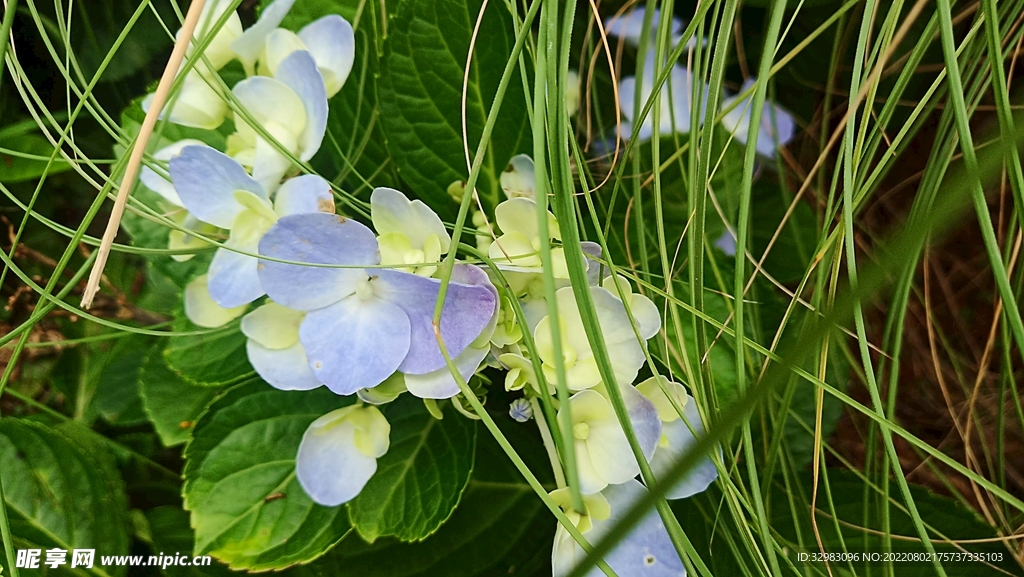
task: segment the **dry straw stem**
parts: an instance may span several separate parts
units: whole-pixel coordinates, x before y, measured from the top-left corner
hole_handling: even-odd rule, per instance
[[[174,47],[160,80],[151,105],[145,117],[139,133],[132,148],[131,155],[117,193],[116,199],[83,295],[81,306],[86,309],[90,307],[99,287],[102,274],[123,215],[129,193],[136,180],[147,145],[167,98],[188,46],[191,40],[206,0],[192,0]]]

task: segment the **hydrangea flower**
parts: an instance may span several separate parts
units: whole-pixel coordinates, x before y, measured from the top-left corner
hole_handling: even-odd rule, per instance
[[[232,11],[221,28],[217,29],[213,38],[202,53],[205,59],[209,61],[214,71],[219,70],[237,56],[230,46],[243,32],[241,21],[236,11]],[[211,0],[204,5],[193,38],[186,51],[187,56],[192,57],[198,44],[202,43],[210,33],[214,33],[214,26],[232,4],[231,0]],[[197,62],[195,68],[200,74],[207,76],[212,73],[204,62]],[[176,39],[180,33],[180,28],[175,35]]]
[[[636,338],[632,325],[621,301],[604,288],[591,287],[590,291],[613,370],[619,383],[632,383],[645,359],[642,349]],[[602,382],[572,288],[564,287],[556,292],[561,341],[561,350],[568,388],[575,391],[591,388]],[[552,318],[546,315],[537,325],[533,335],[546,379],[553,383],[557,379],[555,351],[551,331]]]
[[[652,509],[640,521],[603,559],[619,577],[647,576],[654,577],[685,577],[686,571],[671,541],[667,531],[658,513]],[[634,503],[645,496],[647,490],[640,482],[631,479],[624,484],[610,486],[598,496],[602,499],[585,499],[587,515],[569,515],[571,520],[579,518],[574,524],[592,545],[598,542],[629,510]],[[575,541],[565,528],[559,525],[556,531],[552,553],[553,577],[565,577],[586,557],[586,553]],[[599,568],[595,567],[587,573],[586,577],[599,577],[605,575]],[[564,508],[570,507],[567,502],[562,504]]]
[[[245,305],[229,308],[223,307],[211,297],[208,285],[208,275],[204,274],[193,279],[186,287],[184,293],[184,307],[186,315],[192,322],[201,327],[208,328],[216,328],[226,324],[243,314],[246,309]]]
[[[695,83],[701,95],[701,110],[699,118],[701,125],[705,116],[709,90],[709,86],[700,79],[695,79],[689,69],[674,63],[671,68],[669,79],[662,88],[658,132],[660,136],[674,133],[687,134],[691,129],[691,114]],[[637,78],[634,75],[622,79],[619,85],[620,112],[624,120],[620,129],[620,138],[628,138],[632,133],[634,121],[633,114]],[[654,52],[650,52],[645,60],[643,72],[641,76],[641,111],[645,103],[650,99],[656,79],[654,66],[655,60]],[[641,125],[638,135],[640,141],[649,140],[654,134],[653,113],[648,113]]]
[[[614,297],[619,298],[619,289],[624,297],[623,302],[627,305],[631,314],[638,325],[640,335],[646,340],[651,338],[657,334],[661,326],[661,314],[653,301],[644,295],[637,293],[633,293],[630,283],[625,277],[618,275],[614,277],[609,275],[602,281],[601,286],[608,290]]]
[[[259,255],[294,262],[335,266],[308,266],[260,259],[259,277],[266,292],[277,303],[307,313],[298,330],[315,376],[337,394],[346,395],[378,385],[397,370],[409,375],[430,373],[446,366],[435,337],[432,319],[441,281],[386,268],[368,268],[380,263],[380,250],[371,229],[359,223],[337,215],[322,214],[295,214],[281,218],[259,242]],[[449,286],[439,328],[450,355],[456,357],[472,344],[491,321],[496,304],[494,295],[488,287],[451,282]]]
[[[778,148],[791,141],[795,133],[796,124],[791,114],[781,106],[766,100],[762,113],[756,147],[757,153],[764,157],[773,158]],[[751,95],[742,98],[738,95],[725,100],[722,109],[735,106],[725,114],[722,120],[723,127],[734,135],[735,139],[744,144],[747,142],[751,117],[752,91]],[[741,94],[755,85],[757,79],[749,79],[741,86]]]
[[[310,368],[304,347],[299,341],[298,329],[306,313],[287,308],[268,300],[266,303],[243,317],[240,329],[247,338],[246,350],[248,358],[253,367],[263,380],[276,388],[283,390],[308,390],[318,388],[321,384]]]
[[[183,203],[169,178],[159,174],[148,166],[142,166],[139,178],[146,187],[160,195],[164,201],[177,209],[171,212],[168,216],[183,228],[198,233],[194,235],[177,229],[170,229],[168,247],[173,250],[184,249],[194,250],[209,244],[198,235],[206,236],[216,232],[216,227],[203,222],[184,209]],[[159,150],[152,155],[155,160],[167,162],[181,153],[186,146],[208,146],[201,141],[193,139],[183,139]],[[191,259],[195,254],[184,253],[171,255],[174,260],[181,262]]]
[[[640,7],[623,14],[610,17],[605,22],[606,32],[611,36],[619,37],[625,42],[635,47],[639,47],[646,13],[646,8]],[[672,15],[670,26],[670,36],[673,48],[681,41],[681,33],[684,27],[684,21]],[[654,46],[661,15],[660,11],[655,9],[652,16],[651,28],[648,34],[648,48]],[[687,45],[691,48],[696,47],[696,38],[691,38]],[[702,44],[706,44],[705,38]]]
[[[588,494],[599,492],[609,485],[625,483],[639,474],[640,469],[626,436],[607,397],[596,390],[585,390],[574,394],[569,401],[577,468],[581,493]],[[654,405],[631,385],[619,386],[625,405],[642,451],[648,460],[653,456],[662,433],[662,424]]]
[[[324,506],[337,506],[350,500],[357,496],[376,470],[377,464],[376,460],[385,454],[389,447],[390,424],[375,406],[351,405],[331,412],[315,420],[304,433],[296,458],[296,474],[301,486],[314,502]]]
[[[213,130],[222,124],[228,112],[228,108],[222,97],[211,85],[212,75],[236,56],[229,46],[242,34],[241,20],[233,11],[202,53],[211,66],[202,61],[195,63],[184,79],[179,93],[170,100],[160,116],[174,123],[192,127]],[[208,36],[231,3],[226,0],[214,0],[204,4],[193,39],[186,51],[188,57],[195,57],[195,47]],[[142,102],[142,109],[147,113],[155,96],[150,93]]]
[[[535,170],[533,158],[525,154],[513,156],[499,178],[502,189],[508,199],[523,198],[535,200]]]
[[[229,111],[228,107],[221,94],[211,86],[208,80],[202,77],[197,70],[193,69],[186,73],[179,91],[168,101],[168,105],[162,110],[159,117],[173,123],[195,128],[214,130],[222,124]],[[142,109],[148,113],[155,95],[150,93],[141,103]]]
[[[290,154],[302,161],[309,161],[320,148],[326,129],[328,110],[326,87],[313,57],[307,50],[293,51],[281,61],[274,77],[254,76],[237,83],[231,91],[255,123],[259,125]],[[292,161],[271,143],[264,139],[248,121],[236,114],[236,132],[228,138],[228,153],[246,167],[251,167],[253,178],[271,193],[292,165]]]
[[[704,435],[704,428],[696,404],[681,384],[670,381],[662,376],[649,378],[635,387],[653,403],[662,422],[662,434],[656,451],[651,461],[652,471],[656,479],[662,479],[672,467],[697,441],[696,436]],[[666,493],[666,498],[671,499],[685,498],[703,491],[717,478],[718,474],[714,464],[709,457],[705,456],[690,471]],[[683,411],[685,421],[681,419],[666,394],[666,389]],[[659,378],[664,386],[659,385]]]
[[[490,340],[497,324],[499,312],[497,291],[485,273],[477,267],[463,264],[454,266],[451,280],[463,285],[484,287],[491,293],[496,304],[490,321],[477,338],[460,353],[453,358],[453,362],[464,381],[468,382],[480,367],[490,350]],[[422,398],[442,399],[450,398],[460,393],[460,387],[448,367],[445,366],[434,371],[422,374],[406,374],[404,379],[407,389],[415,396]]]
[[[372,223],[378,234],[378,242],[381,254],[381,265],[404,265],[397,269],[427,277],[432,276],[437,268],[429,263],[438,263],[443,255],[448,253],[451,239],[438,215],[420,200],[410,200],[402,193],[394,189],[381,187],[374,190],[370,198]]]
[[[517,398],[510,404],[509,415],[513,420],[522,423],[526,422],[534,417],[532,407],[529,401],[525,398]]]
[[[294,4],[295,0],[275,0],[261,10],[259,18],[255,23],[231,43],[230,47],[243,65],[247,74],[251,76],[255,73],[256,63],[264,49],[267,39],[281,23]]]
[[[224,247],[216,251],[208,273],[210,295],[221,307],[232,308],[250,303],[264,294],[257,272],[257,259],[244,253],[256,254],[259,239],[280,217],[305,212],[335,212],[330,184],[316,175],[305,175],[290,180],[280,187],[272,205],[265,189],[248,174],[243,167],[229,157],[209,147],[187,146],[170,163],[171,180],[184,206],[199,220],[230,231],[230,236]]]
[[[540,251],[542,241],[537,223],[537,204],[532,198],[518,197],[500,203],[495,210],[495,220],[502,234],[492,242],[488,250],[488,255],[502,270],[536,274],[542,272],[542,261]],[[551,247],[551,255],[555,276],[559,278],[568,278],[563,249],[559,247]],[[558,224],[553,214],[548,211],[548,233],[552,239],[561,239]]]
[[[260,73],[269,76],[275,75],[282,61],[293,52],[300,50],[308,51],[313,57],[324,80],[328,98],[334,96],[344,85],[353,67],[355,52],[355,38],[351,24],[339,15],[329,15],[312,22],[296,33],[280,28],[275,29],[267,36],[260,60]]]

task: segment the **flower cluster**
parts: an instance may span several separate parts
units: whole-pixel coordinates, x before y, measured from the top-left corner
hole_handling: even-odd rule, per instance
[[[318,503],[335,506],[356,496],[376,469],[376,461],[388,448],[389,423],[374,404],[388,402],[404,391],[423,398],[449,398],[460,392],[440,350],[432,320],[442,281],[434,277],[452,241],[441,220],[428,206],[388,187],[375,189],[370,200],[372,228],[337,214],[331,184],[315,174],[298,175],[298,162],[309,160],[319,148],[325,132],[329,97],[341,89],[353,65],[354,43],[351,25],[337,15],[311,22],[297,34],[278,27],[294,0],[278,0],[263,11],[258,22],[242,33],[236,14],[224,15],[225,2],[210,2],[201,16],[198,41],[221,19],[227,22],[215,32],[202,60],[187,74],[177,102],[165,113],[170,122],[198,128],[215,128],[232,115],[235,127],[223,152],[196,140],[182,140],[155,153],[155,160],[167,162],[167,179],[152,168],[144,169],[141,180],[171,207],[171,216],[181,227],[170,234],[171,249],[194,249],[206,243],[198,237],[227,237],[215,252],[208,271],[186,286],[184,302],[187,317],[200,327],[220,327],[240,317],[250,364],[267,383],[282,390],[307,390],[323,386],[340,395],[359,394],[359,403],[325,415],[309,426],[297,453],[297,475],[305,491]],[[469,379],[489,351],[485,345],[497,321],[497,292],[482,269],[466,264],[455,265],[440,318],[439,337]],[[217,90],[217,69],[238,58],[249,75],[226,94]],[[228,101],[238,106],[229,113]]]
[[[587,257],[590,294],[616,382],[604,382],[568,276],[565,253],[570,247],[560,246],[560,226],[553,214],[546,214],[548,239],[542,238],[539,209],[535,200],[533,162],[527,157],[515,157],[500,180],[508,199],[497,206],[494,217],[497,231],[485,249],[500,273],[494,284],[504,283],[512,294],[502,299],[490,340],[491,354],[506,371],[505,386],[508,391],[522,391],[524,397],[512,403],[509,414],[519,422],[544,418],[535,408],[540,397],[553,395],[561,377],[571,394],[568,405],[559,408],[559,423],[564,412],[569,412],[577,476],[586,511],[572,509],[567,487],[551,493],[586,539],[598,539],[645,489],[636,479],[641,469],[614,409],[608,387],[617,387],[642,450],[656,475],[665,473],[704,431],[696,406],[682,385],[655,376],[637,385],[633,384],[646,361],[643,343],[661,331],[660,313],[650,298],[635,292],[625,276],[602,274],[600,246],[584,241],[581,248]],[[651,514],[606,559],[619,575],[636,575],[657,568],[656,574],[683,574],[683,567],[656,512]],[[683,498],[704,490],[718,476],[714,464],[707,458],[669,491],[669,498]],[[567,573],[585,553],[564,528],[558,527],[552,554],[555,576]],[[550,243],[551,270],[556,282],[555,303],[546,301],[541,253],[544,242]],[[524,336],[531,335],[534,347],[525,347]]]
[[[406,393],[425,400],[457,398],[474,375],[487,368],[505,370],[504,387],[518,396],[509,413],[518,421],[543,420],[537,402],[552,403],[573,425],[559,437],[575,449],[575,467],[585,507],[576,511],[564,486],[551,495],[585,537],[596,540],[646,488],[635,479],[642,470],[612,403],[621,397],[644,458],[660,476],[704,433],[696,405],[681,385],[659,376],[634,384],[646,361],[645,342],[661,331],[658,307],[621,276],[604,274],[599,245],[563,246],[557,218],[538,207],[533,160],[523,154],[513,158],[499,180],[507,198],[494,209],[493,226],[482,212],[474,215],[476,243],[492,267],[456,261],[449,270],[441,262],[456,249],[445,225],[431,207],[392,188],[374,188],[369,199],[370,226],[337,213],[331,183],[300,169],[318,150],[325,133],[329,98],[343,87],[355,57],[352,27],[339,16],[327,16],[294,33],[278,27],[294,0],[278,0],[265,8],[256,24],[243,32],[236,14],[224,12],[225,1],[207,4],[196,40],[209,43],[202,57],[185,76],[180,95],[164,113],[171,122],[210,130],[232,117],[234,128],[223,151],[196,140],[183,140],[159,151],[141,181],[161,197],[177,227],[168,241],[180,260],[213,238],[221,238],[208,270],[187,285],[184,301],[186,316],[199,327],[221,327],[239,318],[250,363],[264,381],[279,389],[301,391],[324,386],[339,396],[355,396],[353,403],[317,418],[307,429],[296,454],[296,476],[314,502],[335,507],[358,496],[390,447],[390,424],[379,407]],[[658,515],[650,515],[606,559],[621,576],[656,569],[661,575],[685,573]],[[579,290],[589,291],[615,382],[605,381],[576,299]],[[682,498],[703,490],[718,476],[713,462],[707,458],[669,491],[670,498]],[[584,552],[563,527],[558,528],[552,555],[555,575],[566,573]],[[571,286],[566,256],[568,250],[581,250],[588,265],[586,287]],[[236,58],[249,76],[227,90],[217,71]],[[572,395],[560,407],[554,392],[564,385]],[[544,280],[551,275],[555,282],[553,296]],[[616,33],[631,38],[627,22]]]

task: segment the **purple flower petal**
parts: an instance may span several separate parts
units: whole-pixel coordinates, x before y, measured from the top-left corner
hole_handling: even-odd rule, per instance
[[[337,215],[323,213],[294,214],[283,217],[264,235],[259,244],[259,254],[268,257],[315,264],[351,265],[364,266],[376,264],[379,260],[376,240],[369,228],[357,222]],[[311,310],[330,305],[354,292],[356,283],[367,278],[367,273],[361,268],[330,268],[296,265],[260,259],[259,274],[263,287],[275,302],[296,310]]]
[[[408,374],[424,374],[446,366],[435,337],[432,320],[440,285],[440,280],[380,268],[376,272],[379,284],[379,296],[398,305],[406,312],[411,323],[411,341],[408,355],[398,369]],[[456,357],[479,336],[490,321],[497,303],[495,296],[486,286],[472,285],[450,282],[441,319],[441,334],[451,357]]]
[[[209,269],[208,276],[208,287],[210,295],[221,307],[231,308],[247,304],[255,300],[264,294],[260,278],[257,271],[258,263],[256,258],[224,248],[220,248],[216,252]],[[237,247],[241,250],[256,252],[254,247]]]
[[[185,146],[178,155],[169,161],[169,170],[172,182],[185,208],[202,221],[224,228],[231,228],[237,215],[245,208],[235,200],[234,193],[239,190],[249,191],[262,199],[267,200],[267,194],[257,181],[250,177],[242,166],[226,155],[208,146]]]
[[[332,214],[336,211],[331,186],[326,180],[319,176],[310,174],[296,177],[285,181],[276,192],[274,203],[274,210],[280,217],[295,214],[322,212]]]
[[[363,388],[371,388],[382,382],[397,370],[410,349],[410,322],[405,312],[396,304],[377,298],[362,299],[357,295],[352,295],[330,306],[308,313],[299,330],[299,336],[316,377],[335,393],[341,395],[350,395]]]

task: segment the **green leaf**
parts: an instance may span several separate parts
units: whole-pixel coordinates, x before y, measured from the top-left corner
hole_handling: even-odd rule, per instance
[[[76,548],[96,549],[96,564],[90,574],[97,575],[125,575],[126,567],[99,567],[99,555],[126,555],[129,548],[127,501],[123,484],[112,459],[103,449],[84,441],[85,435],[75,435],[74,439],[42,424],[8,417],[0,420],[0,470],[12,533],[19,548],[60,548],[70,551]]]
[[[168,368],[164,360],[163,350],[158,346],[150,351],[141,368],[139,390],[145,411],[165,446],[172,446],[181,444],[188,440],[190,431],[194,423],[204,409],[219,393],[217,389],[193,385]]]
[[[394,536],[403,541],[419,541],[434,533],[452,514],[461,497],[473,467],[476,432],[475,422],[460,415],[449,403],[441,420],[431,417],[420,398],[404,395],[384,409],[391,428],[389,451],[378,461],[377,471],[357,497],[348,504],[350,522],[362,537],[372,543],[380,536]]]
[[[145,517],[148,522],[152,538],[152,549],[154,554],[163,553],[169,555],[180,553],[187,555],[192,551],[194,540],[194,535],[189,523],[189,516],[187,512],[177,507],[162,506],[145,511]],[[170,566],[165,569],[161,568],[163,574],[168,577],[225,577],[233,574],[227,567],[214,561],[210,566]]]
[[[143,409],[142,400],[139,390],[139,379],[142,367],[151,348],[152,338],[139,335],[131,335],[117,339],[108,351],[92,353],[100,358],[102,365],[88,411],[88,415],[98,415],[112,425],[128,427],[146,422],[147,416]]]
[[[71,165],[58,155],[47,170],[48,161],[32,157],[42,157],[47,160],[53,152],[54,147],[45,137],[35,134],[24,134],[0,139],[0,147],[14,152],[0,151],[0,182],[9,183],[21,182],[38,178],[45,173],[52,174],[66,171],[71,169]]]
[[[246,338],[235,323],[214,332],[197,335],[183,335],[170,337],[163,355],[168,367],[189,383],[206,387],[218,387],[235,382],[242,378],[249,377],[255,374],[248,360],[246,349]],[[185,325],[181,323],[177,328],[186,329]]]
[[[406,0],[399,3],[394,18],[388,22],[388,34],[382,66],[380,101],[387,143],[402,179],[422,198],[443,216],[454,215],[455,205],[445,191],[452,182],[468,179],[461,120],[463,79],[471,35],[480,7],[479,0]],[[510,17],[504,5],[491,3],[485,12],[475,46],[467,91],[466,114],[469,151],[475,154],[486,118],[515,40]],[[486,207],[493,208],[502,197],[498,178],[513,155],[531,150],[531,140],[522,83],[516,77],[510,82],[493,133],[494,137],[487,147],[477,188]]]
[[[310,423],[327,412],[352,402],[350,398],[339,397],[324,388],[304,392],[279,391],[260,381],[254,381],[231,389],[211,405],[197,423],[185,452],[185,507],[192,513],[191,522],[196,532],[195,554],[210,554],[236,569],[263,570],[278,569],[309,561],[321,555],[349,531],[347,516],[341,507],[328,508],[314,504],[299,485],[295,472],[295,456],[303,434]]]
[[[422,542],[404,543],[392,538],[381,538],[371,545],[365,543],[356,535],[351,535],[321,559],[307,568],[309,574],[319,577],[487,577],[506,575],[550,575],[549,562],[556,521],[510,463],[507,457],[488,433],[478,439],[474,472],[458,507],[448,521],[434,534]],[[505,422],[506,433],[519,451],[522,444],[523,453],[530,452],[527,443],[518,443],[528,438],[536,441],[531,454],[524,454],[529,462],[545,463],[544,455],[534,455],[541,446],[534,426],[514,424],[507,416],[497,415],[496,420]],[[543,479],[544,470],[536,469]]]

